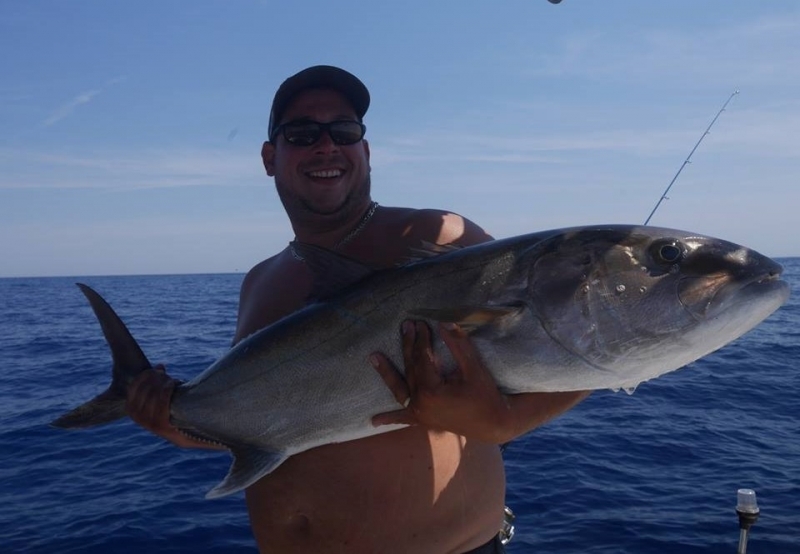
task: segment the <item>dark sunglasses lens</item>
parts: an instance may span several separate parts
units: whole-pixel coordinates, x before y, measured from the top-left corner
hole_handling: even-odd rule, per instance
[[[291,144],[301,146],[308,146],[313,144],[319,140],[321,133],[321,129],[318,123],[311,122],[303,123],[288,124],[283,126],[283,130],[284,138]]]
[[[329,129],[330,135],[334,143],[341,145],[348,145],[353,144],[361,140],[364,134],[364,126],[358,122],[354,121],[338,121],[330,124]]]

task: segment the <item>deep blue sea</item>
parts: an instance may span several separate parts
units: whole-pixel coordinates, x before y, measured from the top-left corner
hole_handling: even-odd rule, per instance
[[[226,474],[229,463],[227,454],[176,449],[125,421],[88,431],[68,432],[48,427],[50,420],[103,390],[109,382],[110,357],[98,325],[75,281],[85,282],[105,296],[124,320],[152,362],[164,362],[173,376],[190,379],[226,351],[233,335],[241,274],[160,276],[0,279],[0,552],[85,553],[149,552],[214,553],[255,552],[242,495],[210,501],[203,494]],[[517,535],[509,547],[510,553],[592,554],[736,553],[739,523],[734,509],[738,487],[756,489],[762,514],[750,534],[748,554],[800,554],[800,257],[781,260],[795,292],[789,303],[744,337],[689,367],[640,386],[633,395],[600,391],[561,418],[514,442],[506,451],[509,488],[507,502],[517,514]]]

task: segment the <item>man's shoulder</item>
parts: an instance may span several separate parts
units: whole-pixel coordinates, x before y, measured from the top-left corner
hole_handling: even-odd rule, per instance
[[[241,287],[239,309],[239,318],[236,337],[237,341],[300,308],[304,305],[312,284],[312,278],[304,264],[297,263],[285,250],[257,264],[245,275]]]
[[[402,232],[404,236],[438,244],[448,244],[469,245],[487,241],[493,239],[484,229],[474,222],[455,212],[443,209],[427,208],[409,208],[387,207],[386,211],[387,215]]]
[[[255,264],[246,274],[244,278],[244,283],[246,284],[255,280],[258,280],[272,271],[278,265],[278,261],[280,258],[281,252],[270,257]]]
[[[381,206],[381,208],[391,216],[411,221],[416,221],[435,220],[447,216],[458,216],[455,213],[447,210],[432,208],[418,208],[389,206]]]
[[[277,291],[288,287],[292,288],[300,282],[305,280],[301,274],[305,271],[305,266],[296,263],[289,254],[288,250],[284,250],[254,265],[246,274],[242,283],[242,300],[248,300],[254,292],[259,297],[264,295],[266,291]]]

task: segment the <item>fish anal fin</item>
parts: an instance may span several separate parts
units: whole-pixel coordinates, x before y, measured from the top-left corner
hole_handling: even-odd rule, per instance
[[[419,317],[445,323],[455,323],[469,332],[475,331],[488,326],[504,328],[508,326],[510,321],[515,321],[525,309],[525,304],[514,304],[491,306],[456,306],[445,308],[420,308],[409,311],[409,315],[413,317]]]
[[[233,461],[228,474],[223,480],[206,494],[206,498],[210,499],[222,497],[243,490],[279,466],[288,456],[283,452],[267,450],[252,446],[230,446]]]

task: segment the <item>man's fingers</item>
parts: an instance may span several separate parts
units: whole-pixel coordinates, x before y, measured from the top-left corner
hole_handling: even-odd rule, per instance
[[[374,353],[369,356],[369,360],[371,364],[382,378],[399,404],[406,405],[410,399],[410,394],[408,385],[389,359],[380,353]]]
[[[138,424],[150,429],[164,424],[168,417],[169,411],[169,403],[173,390],[177,383],[162,371],[154,370],[146,370],[141,373],[129,384],[126,402],[126,410],[131,418]]]
[[[477,367],[481,364],[480,355],[466,332],[459,325],[452,323],[443,323],[440,328],[442,338],[452,355],[455,362],[463,377],[467,377],[474,374]]]
[[[416,390],[416,373],[413,366],[415,353],[416,332],[415,327],[415,323],[409,320],[402,322],[401,330],[402,350],[405,373],[405,378],[409,392]]]
[[[433,351],[431,336],[431,332],[427,323],[420,321],[415,323],[415,333],[413,347],[410,359],[405,360],[406,368],[407,372],[413,373],[415,380],[413,390],[434,390],[442,383],[442,379],[437,361]]]

